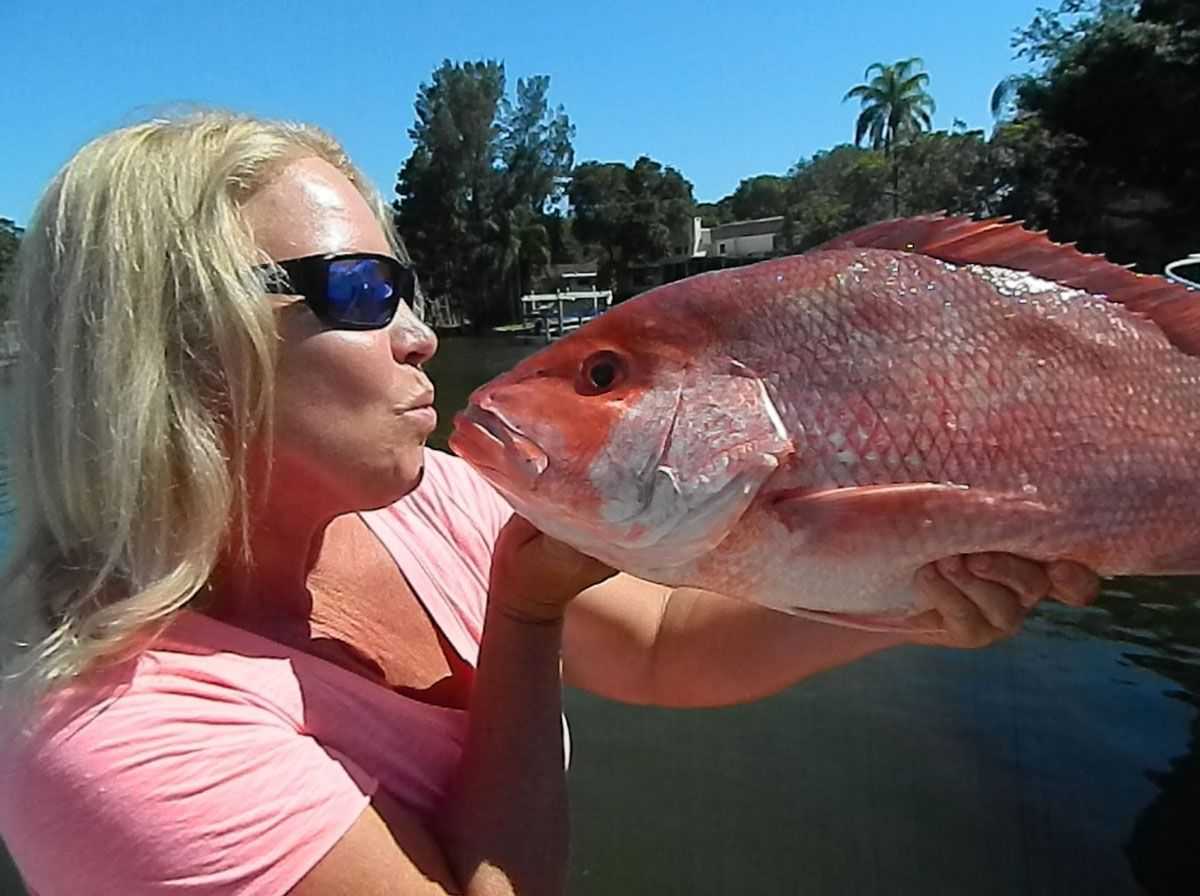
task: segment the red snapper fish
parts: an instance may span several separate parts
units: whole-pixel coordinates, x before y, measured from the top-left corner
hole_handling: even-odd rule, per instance
[[[659,287],[621,304],[475,391],[449,443],[538,528],[619,569],[665,585],[698,587],[794,613],[865,628],[920,630],[930,624],[914,592],[913,575],[925,563],[956,554],[1001,550],[1036,559],[1073,558],[1105,575],[1200,573],[1200,442],[1200,295],[1158,277],[1141,275],[1007,222],[928,216],[869,225],[807,253],[694,277]]]

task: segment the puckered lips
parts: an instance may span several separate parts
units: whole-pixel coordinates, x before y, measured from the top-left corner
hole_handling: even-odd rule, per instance
[[[548,457],[540,447],[497,413],[473,403],[454,417],[454,428],[449,440],[450,448],[490,478],[497,478],[505,485],[512,488],[530,490],[535,487],[538,478],[548,466]]]

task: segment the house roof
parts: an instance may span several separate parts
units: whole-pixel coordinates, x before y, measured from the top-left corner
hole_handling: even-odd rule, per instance
[[[748,236],[774,234],[783,230],[784,216],[773,216],[765,218],[733,222],[713,227],[710,231],[712,241]]]

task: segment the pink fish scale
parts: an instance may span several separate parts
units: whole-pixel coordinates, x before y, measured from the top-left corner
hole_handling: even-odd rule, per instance
[[[1073,556],[1103,573],[1200,572],[1200,515],[1195,514],[1200,467],[1200,299],[1158,278],[1139,276],[1006,223],[925,217],[872,224],[814,252],[674,283],[624,304],[520,367],[531,389],[555,390],[602,341],[631,353],[633,377],[596,401],[604,420],[625,413],[611,432],[586,413],[592,397],[582,395],[577,416],[529,401],[529,427],[572,436],[563,444],[600,444],[608,457],[622,458],[637,440],[671,437],[672,454],[692,476],[656,492],[646,512],[657,518],[705,507],[662,538],[678,551],[627,550],[627,571],[673,585],[695,585],[788,609],[858,614],[859,620],[913,611],[912,576],[921,563],[957,552],[1007,550],[1033,557]],[[531,509],[574,522],[583,509],[562,498],[580,491],[567,465],[527,499]],[[590,465],[586,487],[624,502],[628,470]],[[629,408],[668,406],[676,395],[676,414],[627,413]],[[761,390],[744,373],[761,381],[779,417],[763,406]],[[718,547],[691,556],[696,535]]]
[[[954,482],[1069,509],[1075,525],[1094,535],[1095,548],[1118,564],[1142,556],[1166,526],[1182,527],[1200,541],[1181,482],[1189,481],[1198,462],[1195,433],[1200,430],[1200,361],[1170,347],[1153,325],[1145,324],[1121,306],[1055,286],[1011,289],[977,269],[960,268],[922,256],[848,250],[828,253],[808,263],[819,270],[788,294],[773,294],[742,321],[757,350],[738,340],[731,351],[752,366],[772,366],[771,391],[799,452],[771,481],[780,488],[826,488],[918,482]],[[782,339],[807,349],[762,356],[761,346]],[[1120,483],[1158,478],[1161,487],[1124,490]]]

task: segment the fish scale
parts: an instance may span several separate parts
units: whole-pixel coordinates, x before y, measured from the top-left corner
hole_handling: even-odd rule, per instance
[[[1200,362],[1173,350],[1158,332],[1129,319],[1133,315],[1115,303],[1084,300],[1049,283],[1043,292],[1017,290],[985,301],[979,296],[1005,280],[1005,271],[985,268],[962,270],[935,259],[848,251],[825,259],[836,271],[836,289],[801,297],[783,295],[773,310],[775,321],[792,320],[799,329],[792,339],[839,349],[815,354],[815,365],[788,365],[767,380],[789,431],[806,436],[801,448],[775,476],[772,486],[815,490],[888,483],[949,482],[990,489],[1019,489],[1059,506],[1079,530],[1073,556],[1099,568],[1120,569],[1133,561],[1142,565],[1163,524],[1194,528],[1192,507],[1171,488],[1146,490],[1159,471],[1177,470],[1189,481],[1198,467],[1193,435],[1200,426]],[[890,296],[876,315],[861,315],[861,281],[886,281]],[[762,365],[767,334],[751,331],[729,349]],[[964,306],[979,316],[966,328],[957,312]],[[871,331],[871,341],[846,338],[850,328]],[[1034,319],[1085,340],[1066,339],[1054,329],[1029,326]],[[1092,377],[1060,378],[1064,368],[1080,373],[1096,367]],[[1165,355],[1165,363],[1141,363],[1145,356]],[[933,291],[916,287],[934,278],[941,288]],[[869,420],[848,413],[849,408],[868,409]],[[1121,481],[1138,485],[1120,497]],[[889,346],[886,356],[873,352],[877,343]],[[806,299],[820,307],[796,309]],[[1125,449],[1134,440],[1140,445],[1136,454]],[[1153,420],[1170,420],[1170,427],[1154,426]],[[933,395],[921,394],[922,379]],[[828,406],[833,395],[843,408]]]
[[[621,569],[668,584],[702,587],[787,610],[870,627],[904,627],[920,617],[911,575],[925,562],[958,553],[1000,549],[1039,559],[1072,558],[1106,574],[1200,572],[1200,530],[1194,514],[1200,458],[1200,320],[1194,295],[1153,278],[1144,278],[1005,223],[926,218],[877,224],[807,254],[701,276],[658,288],[616,308],[476,391],[450,443],[537,525]],[[545,456],[536,478],[506,454],[505,442]],[[603,386],[588,385],[589,370],[606,364]],[[1014,257],[1036,260],[1031,271],[1005,265]]]

